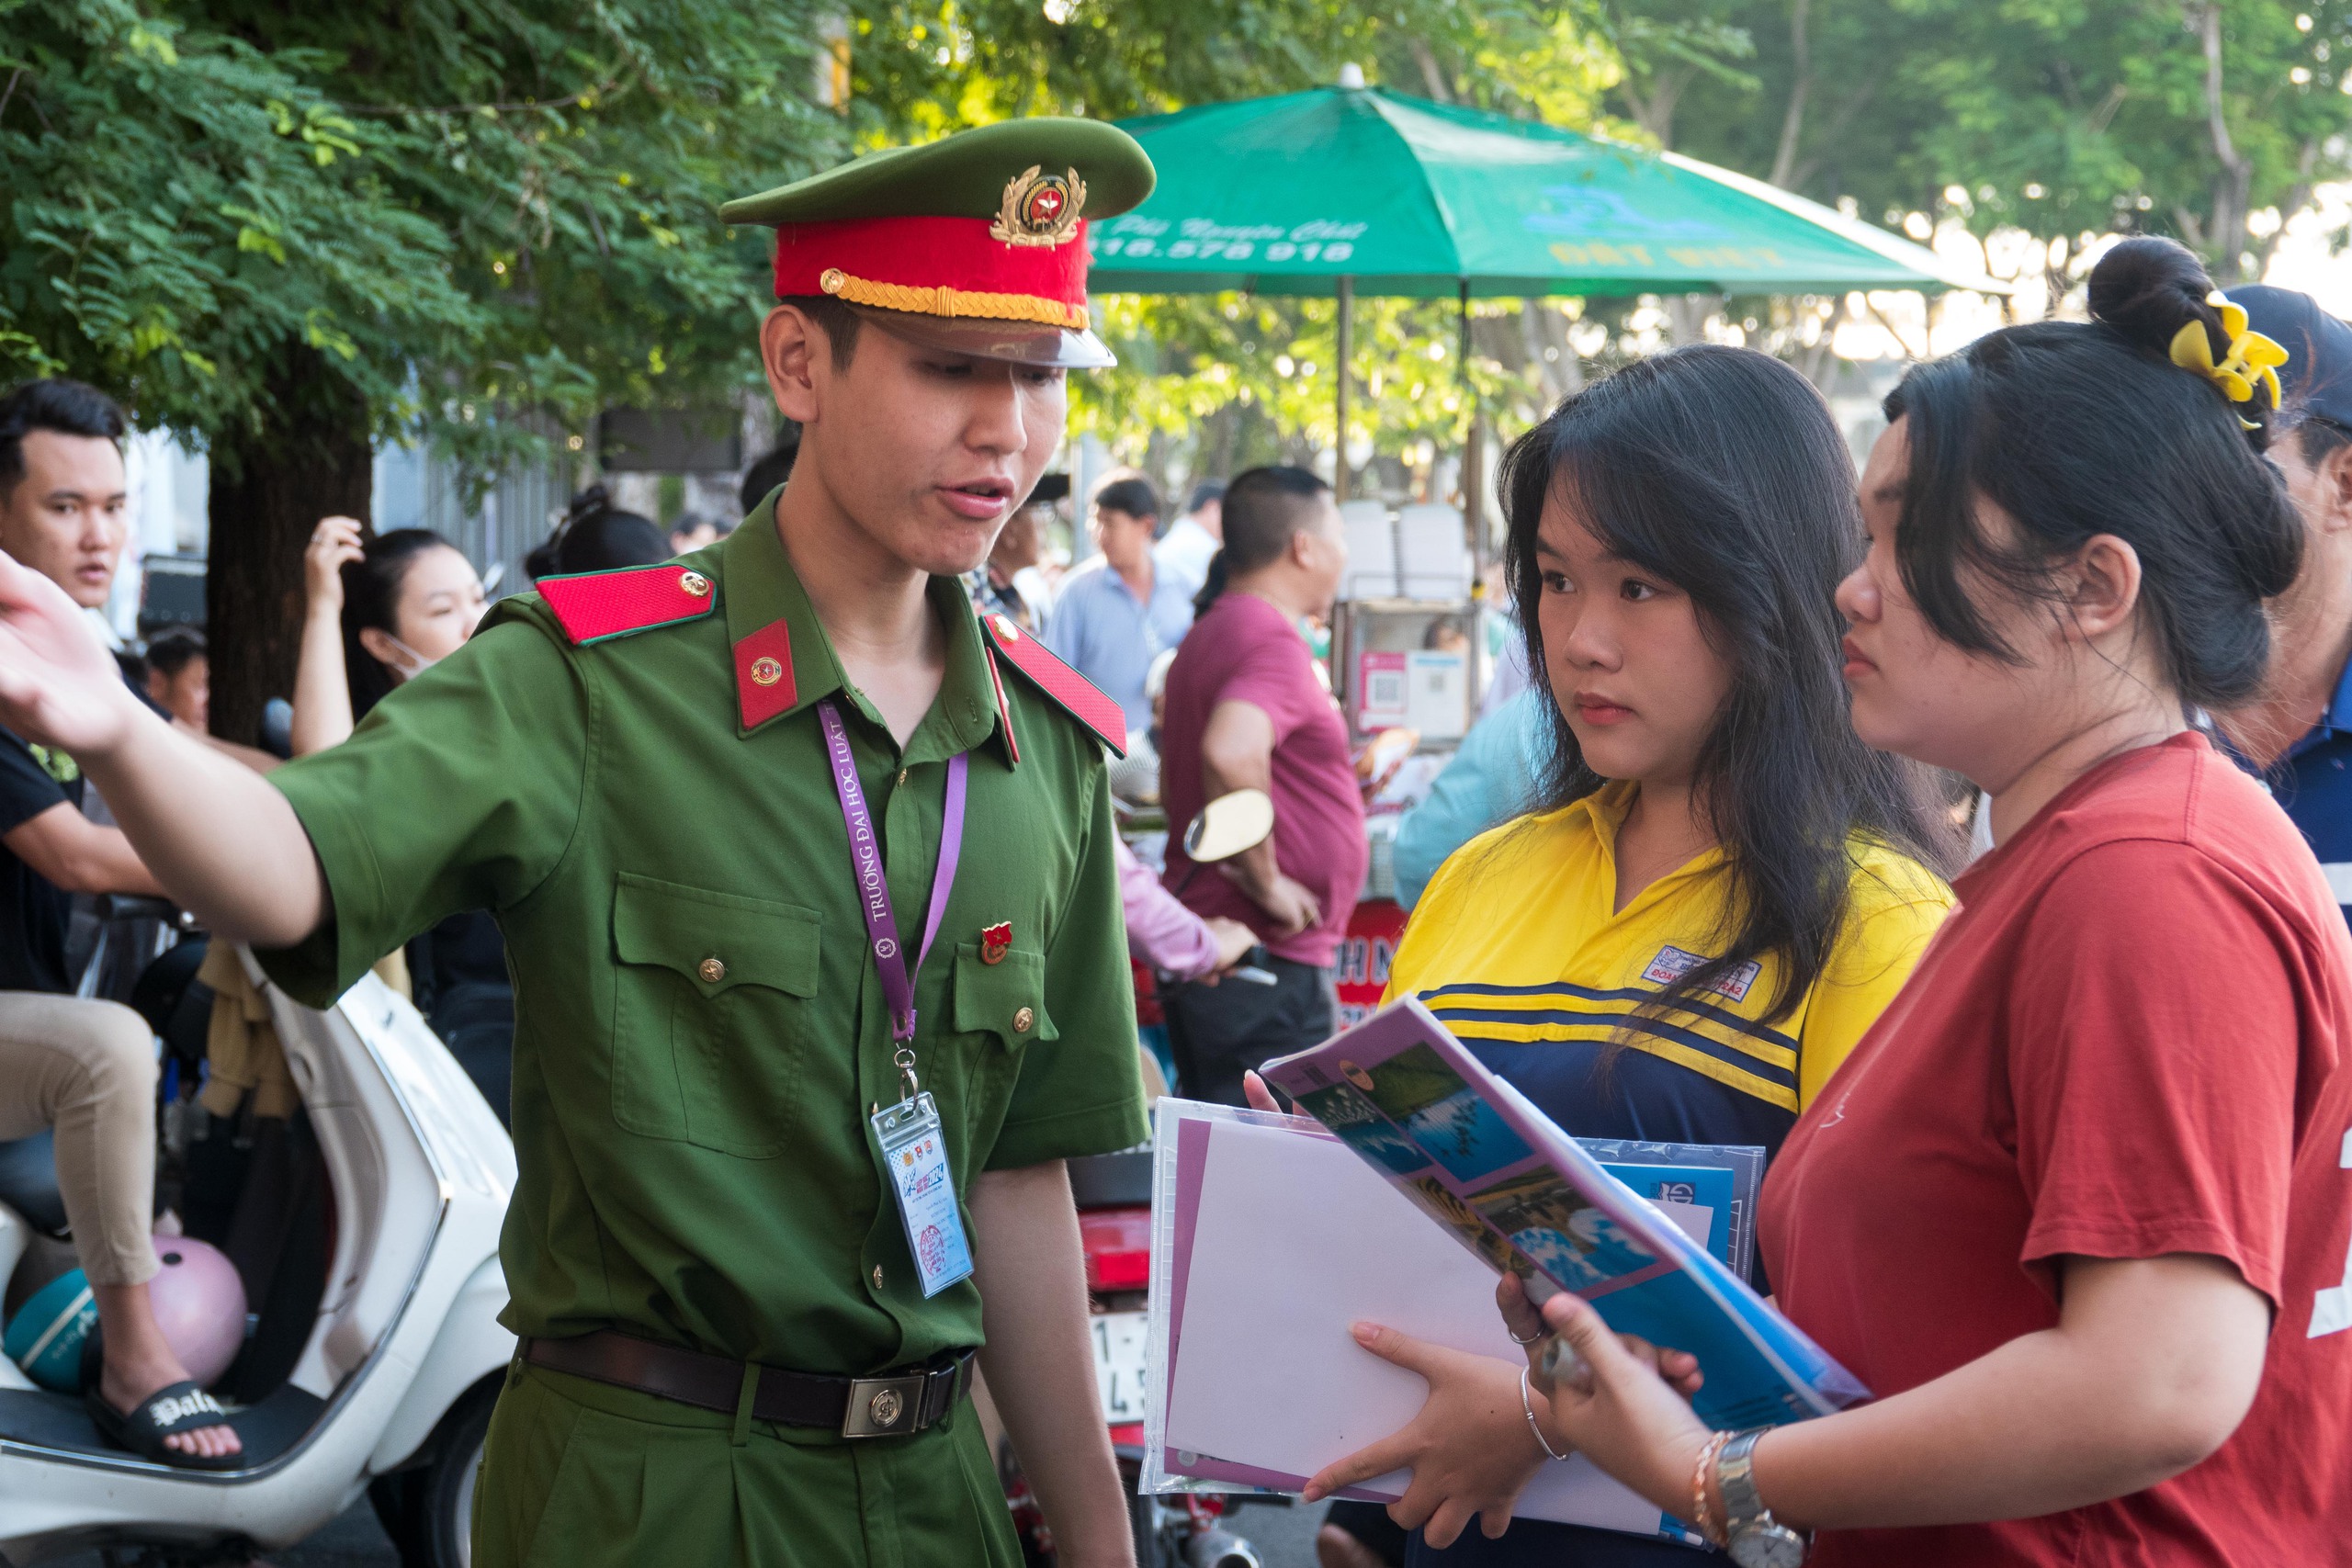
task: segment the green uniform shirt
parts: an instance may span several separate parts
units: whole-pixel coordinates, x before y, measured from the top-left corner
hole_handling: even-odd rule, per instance
[[[948,633],[940,694],[902,751],[866,699],[849,687],[782,547],[770,501],[726,541],[681,562],[714,582],[712,614],[575,647],[537,594],[502,601],[469,645],[384,701],[347,742],[272,773],[314,843],[333,897],[332,919],[299,947],[260,956],[288,994],[324,1006],[382,954],[452,912],[487,907],[504,931],[516,993],[513,1122],[520,1174],[501,1247],[515,1333],[560,1337],[609,1325],[726,1356],[823,1373],[865,1375],[981,1341],[980,1294],[969,1280],[924,1301],[867,1116],[901,1098],[884,1001],[863,924],[815,703],[836,694],[880,837],[901,932],[919,942],[939,844],[947,759],[972,752],[962,863],[934,949],[917,979],[919,1073],[938,1101],[959,1195],[978,1172],[1131,1146],[1146,1136],[1105,768],[1099,740],[1010,668],[1001,680],[1014,734],[1003,735],[989,651],[958,582],[934,578],[929,594]],[[794,705],[747,729],[739,705],[736,643],[780,621],[788,627]],[[1010,921],[1011,953],[984,964],[979,931]]]

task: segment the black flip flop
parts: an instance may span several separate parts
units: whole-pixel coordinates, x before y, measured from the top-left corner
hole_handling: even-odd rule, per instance
[[[95,1332],[84,1350],[85,1407],[101,1435],[110,1442],[153,1462],[191,1470],[222,1472],[239,1469],[248,1462],[243,1451],[209,1457],[168,1447],[164,1439],[172,1436],[229,1424],[228,1413],[212,1395],[192,1380],[175,1382],[154,1392],[128,1413],[116,1410],[104,1397],[96,1363],[101,1358],[90,1353],[98,1341]]]

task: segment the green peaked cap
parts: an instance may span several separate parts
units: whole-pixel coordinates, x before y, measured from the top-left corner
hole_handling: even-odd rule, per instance
[[[1105,122],[1074,118],[1044,117],[1000,122],[920,144],[876,151],[805,179],[722,205],[718,215],[727,223],[773,225],[908,216],[995,218],[1010,182],[1035,165],[1052,175],[1074,168],[1087,188],[1082,218],[1093,220],[1126,212],[1148,197],[1157,177],[1148,155],[1126,131]]]

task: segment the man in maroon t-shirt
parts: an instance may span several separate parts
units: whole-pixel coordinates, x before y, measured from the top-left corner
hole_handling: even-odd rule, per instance
[[[1329,966],[1362,886],[1369,860],[1363,807],[1344,726],[1297,625],[1303,617],[1329,614],[1348,559],[1337,508],[1325,483],[1299,468],[1268,467],[1237,476],[1224,496],[1224,541],[1203,591],[1198,615],[1168,674],[1161,748],[1163,800],[1173,825],[1165,882],[1197,914],[1239,919],[1261,936],[1278,982],[1272,987],[1239,982],[1175,987],[1167,1001],[1172,1043],[1184,1092],[1199,1098],[1243,1104],[1240,1074],[1266,1059],[1320,1043],[1336,1023]],[[1195,866],[1182,853],[1181,829],[1207,801],[1253,786],[1270,793],[1276,822],[1269,841],[1216,868]]]

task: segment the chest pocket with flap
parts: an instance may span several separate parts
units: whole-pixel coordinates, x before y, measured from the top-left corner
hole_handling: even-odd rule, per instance
[[[977,1038],[979,1048],[968,1056],[969,1089],[963,1096],[971,1134],[978,1146],[988,1147],[1009,1106],[1027,1044],[1057,1038],[1057,1031],[1045,1005],[1045,962],[1042,955],[1013,949],[993,965],[983,963],[978,944],[963,943],[957,948],[954,971],[953,1022],[959,1034]]]
[[[1057,1032],[1046,1009],[1044,998],[1045,960],[1041,954],[1009,950],[995,965],[983,963],[978,944],[965,943],[957,948],[955,975],[955,1026],[959,1032],[990,1032],[1012,1052],[1034,1041],[1057,1039]]]
[[[624,872],[617,879],[613,909],[616,993],[612,1056],[612,1099],[614,1120],[627,1131],[752,1158],[772,1157],[787,1146],[796,1115],[809,1007],[819,987],[821,918],[816,911],[793,905],[683,886]]]

